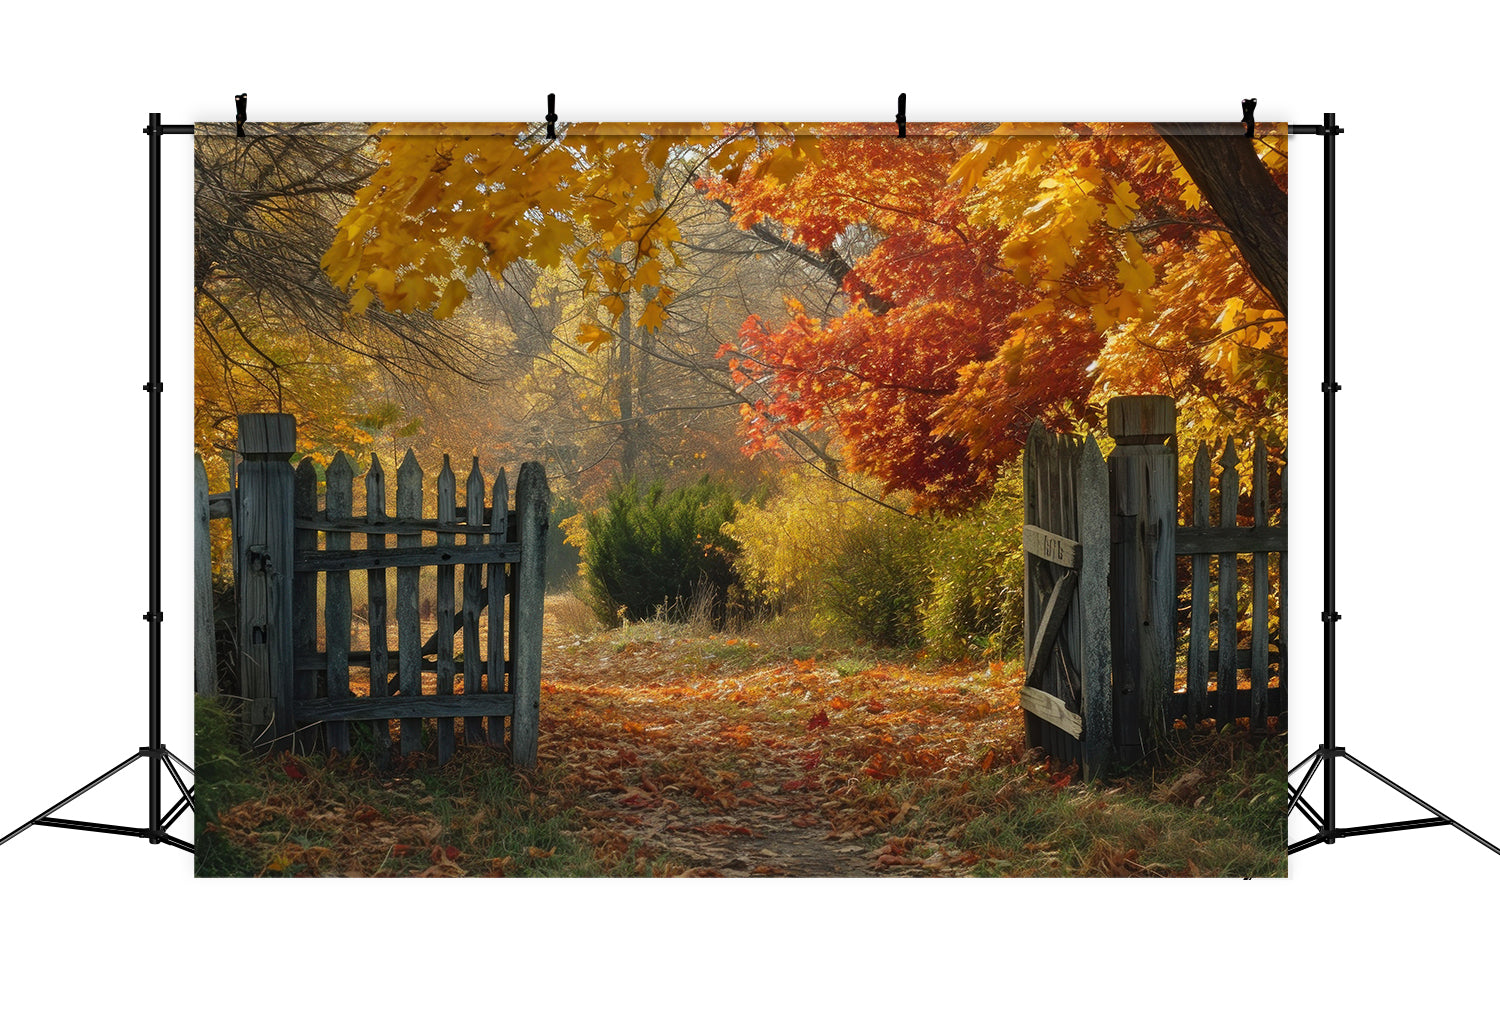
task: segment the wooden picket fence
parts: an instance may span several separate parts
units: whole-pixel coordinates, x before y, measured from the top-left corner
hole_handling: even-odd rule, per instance
[[[250,727],[264,742],[308,746],[321,737],[331,749],[349,750],[349,721],[372,721],[376,760],[387,760],[394,731],[403,757],[424,748],[423,721],[434,720],[436,758],[441,764],[455,754],[459,718],[465,743],[505,746],[515,764],[533,766],[537,751],[546,532],[551,498],[544,471],[538,462],[522,465],[512,508],[504,470],[488,485],[475,457],[465,480],[462,507],[448,456],[436,483],[436,517],[425,519],[423,472],[410,449],[395,472],[395,516],[390,516],[385,469],[376,457],[363,475],[363,514],[354,514],[356,466],[342,451],[327,466],[321,508],[316,465],[308,458],[292,470],[296,421],[282,413],[240,416],[238,473],[232,493],[240,681]],[[425,639],[419,592],[423,568],[436,567],[435,628]],[[363,581],[367,607],[362,627],[355,618],[350,582]],[[395,569],[394,601],[388,584]]]
[[[1281,480],[1281,503],[1273,509],[1265,438],[1257,438],[1252,449],[1252,476],[1248,496],[1242,496],[1235,441],[1227,441],[1219,458],[1218,503],[1213,501],[1212,451],[1201,443],[1193,461],[1192,524],[1177,527],[1176,553],[1191,560],[1190,606],[1185,659],[1185,689],[1174,692],[1170,712],[1190,724],[1212,718],[1220,726],[1246,718],[1254,728],[1265,728],[1268,717],[1285,715],[1286,658],[1285,608],[1277,607],[1276,643],[1273,648],[1270,559],[1274,553],[1284,588],[1286,566],[1285,477]],[[1250,618],[1247,646],[1241,647],[1239,554],[1251,555]],[[1240,506],[1248,497],[1253,525],[1239,526]],[[1213,506],[1217,505],[1217,522],[1210,523]],[[1210,693],[1207,682],[1212,674],[1215,689]],[[1246,674],[1249,688],[1239,687]],[[1218,576],[1215,596],[1213,582],[1210,575]]]
[[[1190,505],[1192,523],[1179,524],[1175,406],[1169,398],[1146,396],[1111,400],[1107,427],[1116,444],[1106,461],[1093,439],[1054,434],[1035,423],[1024,454],[1026,589],[1026,681],[1021,694],[1029,745],[1041,747],[1059,763],[1077,762],[1089,778],[1113,764],[1130,764],[1162,745],[1171,729],[1246,721],[1255,730],[1285,716],[1285,626],[1281,607],[1273,607],[1270,560],[1274,554],[1283,575],[1286,546],[1285,503],[1274,508],[1266,443],[1254,442],[1249,494],[1242,494],[1237,444],[1231,439],[1222,449],[1217,487],[1212,477],[1213,453],[1203,445],[1195,455]],[[1240,555],[1250,556],[1248,631],[1242,631]],[[1180,608],[1179,566],[1188,570],[1186,610]]]

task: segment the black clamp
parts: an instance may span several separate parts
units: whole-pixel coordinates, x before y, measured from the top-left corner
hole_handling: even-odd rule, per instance
[[[1335,382],[1325,382],[1321,384],[1321,389],[1325,394],[1330,393],[1334,393],[1342,390],[1341,385]]]
[[[898,97],[897,111],[895,119],[898,130],[898,136],[902,138],[906,138],[906,126],[907,122],[906,113],[906,93],[901,93]]]
[[[1242,119],[1245,126],[1245,137],[1249,138],[1253,138],[1255,125],[1254,115],[1255,107],[1257,102],[1256,98],[1242,99]]]
[[[1322,613],[1322,620],[1325,624],[1339,621],[1342,617],[1339,613],[1326,611]]]
[[[248,93],[242,93],[235,96],[236,110],[236,137],[245,137],[245,133],[244,126],[247,119],[247,105]]]
[[[145,621],[155,623],[161,623],[164,617],[162,612],[148,612],[142,616]]]
[[[555,125],[558,119],[555,110],[555,94],[549,93],[547,98],[548,110],[545,120],[547,125],[547,139],[556,139],[555,129]]]
[[[142,391],[145,391],[156,394],[161,394],[163,391],[163,385],[159,382],[150,382],[143,385]]]

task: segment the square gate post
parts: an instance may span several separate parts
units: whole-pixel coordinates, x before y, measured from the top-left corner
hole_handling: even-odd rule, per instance
[[[257,747],[272,742],[279,746],[290,742],[293,732],[293,639],[294,471],[290,461],[295,450],[296,426],[294,417],[287,414],[249,414],[238,417],[238,449],[243,461],[238,471],[236,549],[241,683],[252,739]]]
[[[1110,399],[1107,408],[1107,429],[1117,445],[1108,458],[1111,530],[1110,578],[1115,741],[1121,764],[1132,764],[1165,741],[1168,709],[1175,667],[1176,576],[1175,562],[1178,489],[1174,399],[1162,396],[1135,396]]]

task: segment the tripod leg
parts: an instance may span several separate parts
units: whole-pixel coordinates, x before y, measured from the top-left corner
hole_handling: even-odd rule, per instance
[[[1303,799],[1303,794],[1313,778],[1322,762],[1321,751],[1317,751],[1301,762],[1298,767],[1310,760],[1316,758],[1313,764],[1299,785],[1291,793],[1288,810],[1289,817],[1292,809],[1300,810],[1321,834],[1325,825],[1322,820]],[[1291,771],[1295,772],[1296,768]]]
[[[193,803],[190,788],[186,786],[183,780],[172,763],[170,759],[163,759],[161,763],[166,767],[186,802],[189,809],[196,809]]]
[[[1344,758],[1390,788],[1411,800],[1493,852],[1500,854],[1500,848],[1456,821],[1433,806],[1349,754],[1345,751]]]
[[[168,748],[163,747],[162,752],[183,769],[190,774],[195,774],[193,767],[188,764],[181,758],[171,752]]]
[[[119,764],[31,819],[23,825],[0,838],[0,846],[29,828],[86,793],[124,769],[146,754],[143,749],[133,754]]]

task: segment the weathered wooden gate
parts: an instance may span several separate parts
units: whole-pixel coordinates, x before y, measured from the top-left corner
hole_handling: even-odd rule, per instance
[[[1131,764],[1161,745],[1177,720],[1188,728],[1210,718],[1220,727],[1243,719],[1257,729],[1285,713],[1285,626],[1273,630],[1269,558],[1286,552],[1285,505],[1273,510],[1265,442],[1255,442],[1250,495],[1242,496],[1234,441],[1225,445],[1217,494],[1218,522],[1209,523],[1213,490],[1208,449],[1201,447],[1194,461],[1191,523],[1179,525],[1175,406],[1169,397],[1143,396],[1111,399],[1106,420],[1115,445],[1106,462],[1093,439],[1055,434],[1034,423],[1024,455],[1026,580],[1025,613],[1026,682],[1021,695],[1028,744],[1043,749],[1058,764],[1077,763],[1093,778],[1110,763]],[[1240,647],[1241,593],[1238,556],[1250,554],[1248,645]],[[1189,570],[1187,616],[1180,615],[1179,556]],[[1250,525],[1240,526],[1241,506],[1248,497]],[[1184,671],[1178,672],[1178,653],[1186,647]],[[1211,562],[1217,562],[1217,587],[1211,579]]]
[[[476,457],[466,480],[463,508],[457,506],[456,481],[446,456],[437,484],[436,518],[424,518],[422,471],[410,450],[396,472],[395,517],[388,516],[385,474],[377,458],[364,476],[364,515],[354,517],[354,462],[340,452],[327,468],[324,506],[319,509],[317,469],[307,458],[294,471],[295,421],[286,414],[240,416],[240,467],[234,497],[236,584],[239,601],[240,680],[252,727],[276,743],[306,745],[322,730],[331,749],[349,749],[348,721],[373,721],[377,758],[386,756],[392,720],[399,720],[399,748],[403,756],[423,747],[423,720],[434,719],[439,764],[455,753],[455,718],[463,718],[465,742],[506,745],[515,764],[534,765],[537,747],[545,545],[551,495],[540,463],[522,465],[512,511],[503,470],[488,490]],[[418,599],[422,568],[436,566],[435,631],[424,641]],[[362,574],[367,599],[366,628],[355,629],[350,578]],[[388,598],[388,569],[396,569],[394,616]],[[351,690],[351,665],[361,677],[363,694]],[[456,572],[462,566],[462,602],[456,599]],[[369,639],[363,650],[350,644],[361,633]],[[455,636],[461,636],[462,657],[455,655]]]
[[[1039,422],[1033,424],[1023,458],[1025,582],[1025,682],[1021,694],[1028,747],[1041,747],[1059,764],[1078,762],[1090,778],[1107,762],[1111,717],[1109,605],[1108,600],[1109,544],[1105,463],[1094,439],[1049,433]]]

